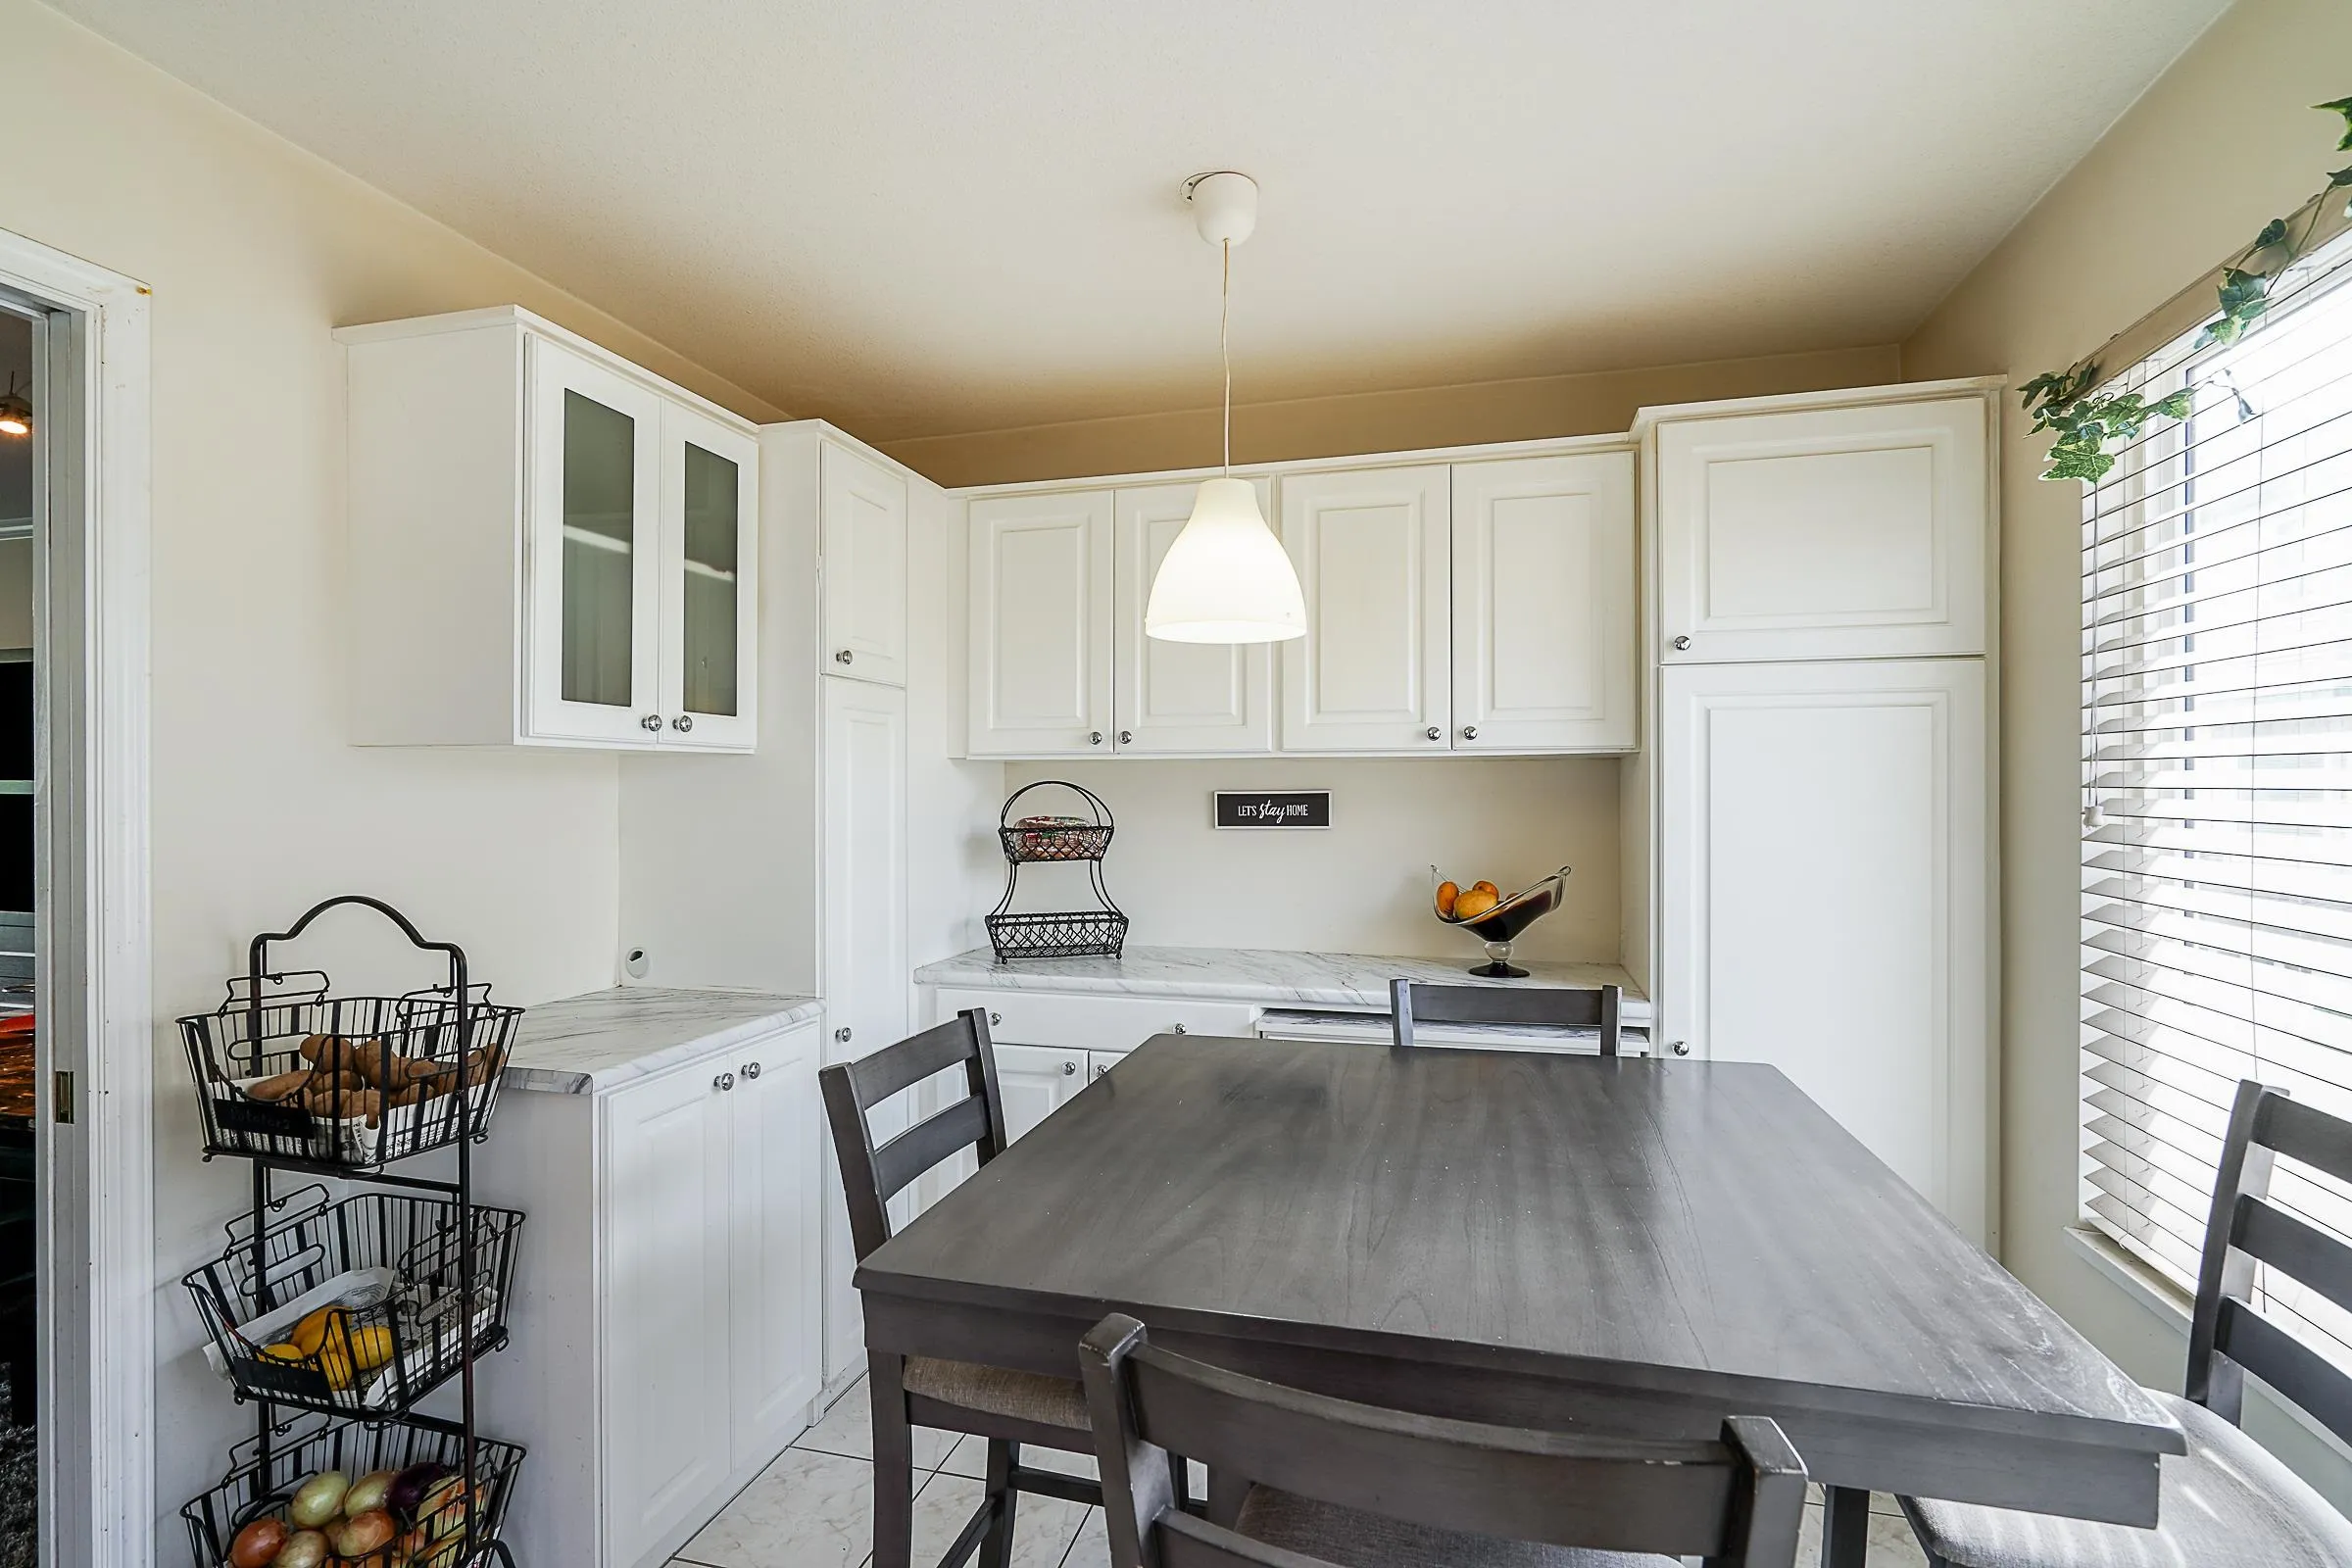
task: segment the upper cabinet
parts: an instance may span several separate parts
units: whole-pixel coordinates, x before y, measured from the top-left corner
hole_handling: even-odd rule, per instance
[[[827,442],[820,449],[822,672],[899,686],[906,685],[906,566],[907,490],[904,477],[847,448]]]
[[[1261,511],[1278,530],[1301,580],[1308,635],[1278,645],[1191,645],[1151,640],[1143,626],[1153,575],[1192,509],[1198,480],[969,498],[969,754],[983,757],[1629,752],[1639,743],[1633,454],[1622,447],[1488,461],[1309,469],[1253,480]]]
[[[1631,751],[1638,739],[1635,623],[1634,458],[1628,451],[1455,465],[1451,470],[1452,715],[1455,750],[1511,751],[1562,747]]]
[[[1753,414],[1663,419],[1656,427],[1658,597],[1657,657],[1666,663],[1984,654],[1985,649],[1988,526],[1987,401],[1972,396],[1861,407],[1800,407]]]
[[[1152,640],[1144,631],[1151,585],[1171,543],[1190,517],[1198,484],[1179,483],[1119,489],[1113,495],[1115,565],[1113,669],[1114,749],[1121,755],[1265,753],[1273,741],[1272,645],[1204,645]],[[1269,483],[1255,480],[1261,515],[1269,513]]]
[[[756,742],[758,447],[753,425],[520,310],[505,308],[340,330],[347,357],[353,739],[365,745],[535,745],[742,752]]]
[[[976,756],[1102,755],[1111,752],[1113,498],[1107,489],[975,498],[969,507],[969,752]]]
[[[1294,752],[1438,751],[1446,747],[1450,725],[1451,676],[1449,485],[1446,465],[1320,472],[1285,477],[1282,486],[1282,537],[1298,573],[1305,601],[1308,635],[1283,644],[1282,748]]]

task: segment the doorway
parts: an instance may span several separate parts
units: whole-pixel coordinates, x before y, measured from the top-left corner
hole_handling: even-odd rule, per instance
[[[141,1568],[155,1560],[151,947],[148,856],[148,292],[133,280],[0,229],[0,1563]]]

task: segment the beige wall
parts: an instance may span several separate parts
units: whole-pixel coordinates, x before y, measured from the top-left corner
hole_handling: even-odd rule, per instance
[[[153,842],[156,1004],[162,1016],[213,1006],[254,931],[280,926],[320,896],[365,889],[408,909],[428,933],[458,939],[503,997],[530,1002],[610,983],[616,936],[616,770],[611,756],[364,750],[343,743],[342,389],[332,325],[516,300],[757,417],[774,412],[392,200],[357,183],[27,0],[0,1],[0,102],[8,103],[23,154],[0,161],[0,226],[137,277],[153,288]],[[156,1033],[159,1561],[185,1554],[176,1506],[222,1471],[225,1443],[252,1425],[194,1355],[198,1327],[177,1276],[220,1244],[219,1222],[243,1199],[242,1168],[200,1163],[185,1065],[167,1026]],[[382,949],[397,936],[354,923],[322,950]]]
[[[2305,107],[2352,91],[2352,7],[2339,0],[2239,0],[1902,346],[1903,372],[1912,379],[2006,371],[2014,383],[2088,353],[2249,239],[2270,216],[2290,210],[2325,181],[2337,122]],[[2014,396],[2007,403],[2003,494],[2002,933],[2004,947],[2002,1149],[2004,1261],[2143,1381],[2180,1387],[2180,1338],[2073,1253],[2061,1233],[2078,1212],[2077,853],[2078,819],[2079,487],[2037,481],[2044,442],[2030,439]],[[2352,1500],[2352,1474],[2299,1431],[2269,1423],[2259,1429],[2343,1500]]]
[[[1026,762],[1005,764],[1006,791],[1039,779],[1069,779],[1102,795],[1119,824],[1104,869],[1111,896],[1134,920],[1128,939],[1139,945],[1217,946],[1475,957],[1476,942],[1436,922],[1429,909],[1431,863],[1462,883],[1490,879],[1509,894],[1564,863],[1574,868],[1561,908],[1528,930],[1518,950],[1532,957],[1614,961],[1619,952],[1617,760],[1608,758],[1481,759],[1238,759],[1227,761]],[[1216,831],[1209,824],[1212,790],[1331,789],[1334,826],[1328,831]],[[1025,870],[1020,908],[1062,907],[1083,889],[1083,879],[1055,880],[1056,867]],[[1071,808],[1068,794],[1041,790],[1021,807],[1056,812]]]
[[[1642,406],[1886,383],[1899,378],[1896,351],[1886,346],[1592,373],[1336,396],[1236,407],[1233,456],[1238,463],[1273,462],[1451,445],[1625,431]],[[1157,470],[1214,464],[1219,454],[1219,411],[1212,407],[1166,414],[903,440],[886,447],[892,455],[946,486],[956,486]]]

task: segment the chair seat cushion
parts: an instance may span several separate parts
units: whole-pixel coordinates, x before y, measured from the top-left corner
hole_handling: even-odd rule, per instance
[[[1237,1532],[1260,1542],[1354,1568],[1680,1568],[1675,1558],[1564,1547],[1506,1540],[1426,1526],[1311,1499],[1264,1486],[1252,1486],[1236,1518]]]
[[[2159,1525],[2154,1531],[1935,1500],[1901,1499],[1925,1549],[1957,1568],[2337,1568],[2352,1563],[2352,1524],[2272,1454],[2229,1422],[2185,1398],[2149,1391],[2178,1419],[2189,1442],[2186,1455],[2163,1457]]]
[[[925,1357],[908,1357],[904,1364],[903,1387],[907,1391],[954,1406],[1083,1433],[1091,1429],[1083,1389],[1077,1381],[965,1362]]]

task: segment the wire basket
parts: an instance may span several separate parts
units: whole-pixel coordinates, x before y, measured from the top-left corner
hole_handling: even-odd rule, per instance
[[[324,971],[299,971],[230,981],[219,1009],[178,1019],[198,1094],[208,1154],[237,1154],[324,1167],[368,1169],[453,1143],[465,1131],[482,1134],[496,1100],[507,1055],[522,1008],[489,1004],[487,985],[469,986],[462,1004],[452,987],[436,987],[397,997],[333,997]]]
[[[985,923],[999,960],[1078,956],[1119,956],[1130,918],[1114,909],[1099,911],[1002,913],[988,915]]]
[[[419,1417],[379,1423],[338,1422],[313,1416],[238,1445],[230,1449],[230,1469],[221,1482],[182,1506],[197,1568],[223,1568],[238,1531],[265,1515],[287,1519],[295,1492],[306,1479],[322,1471],[338,1470],[354,1481],[373,1472],[433,1463],[462,1480],[432,1506],[393,1511],[398,1533],[385,1547],[355,1558],[330,1558],[338,1568],[458,1568],[489,1551],[512,1561],[497,1541],[524,1453],[522,1446],[480,1437],[472,1441],[471,1531],[467,1530],[464,1481],[468,1446],[463,1426]]]
[[[235,1385],[238,1396],[346,1415],[399,1414],[460,1371],[468,1353],[465,1318],[471,1317],[470,1352],[477,1357],[505,1344],[505,1320],[522,1213],[510,1209],[473,1205],[473,1274],[469,1292],[463,1276],[463,1208],[451,1198],[370,1191],[333,1201],[323,1187],[310,1187],[285,1199],[286,1216],[264,1229],[260,1237],[266,1294],[258,1288],[251,1217],[228,1224],[229,1250],[184,1277],[212,1341],[207,1359]]]

